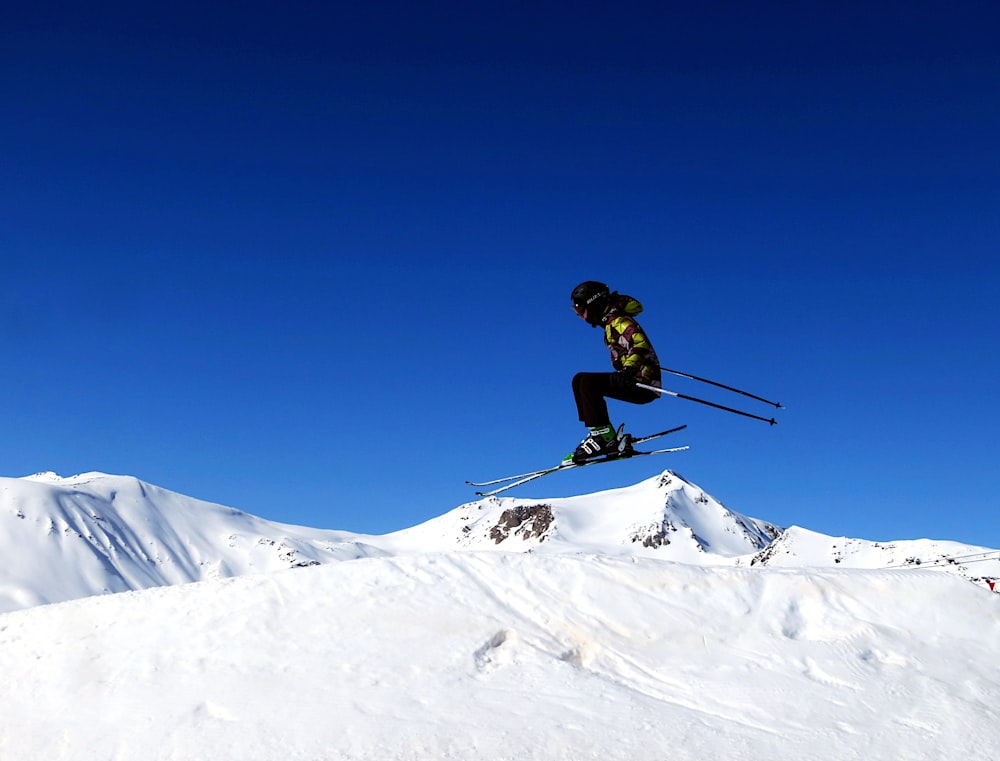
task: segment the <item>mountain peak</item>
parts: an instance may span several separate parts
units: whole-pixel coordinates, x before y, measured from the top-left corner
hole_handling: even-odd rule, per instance
[[[45,471],[26,476],[21,480],[49,483],[57,483],[64,480],[62,476],[52,471]]]
[[[731,511],[706,492],[673,471],[667,471],[634,485],[576,497],[537,500],[496,496],[469,503],[418,526],[389,536],[398,542],[440,551],[454,548],[524,552],[589,552],[608,555],[640,555],[705,564],[726,563],[732,558],[759,552],[783,531],[778,526]]]
[[[132,481],[139,481],[135,478],[130,476],[118,476],[96,471],[86,472],[64,477],[52,471],[44,471],[28,476],[23,477],[22,480],[40,483],[45,483],[66,485],[71,484],[87,483],[99,480],[116,479],[124,479]]]

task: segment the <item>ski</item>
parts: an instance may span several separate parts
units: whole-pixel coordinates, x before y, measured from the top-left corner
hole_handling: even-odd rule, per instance
[[[551,467],[526,473],[504,477],[484,482],[478,482],[466,481],[467,484],[473,486],[487,486],[550,472],[554,469]],[[633,437],[629,434],[624,434],[628,436],[628,445],[641,444],[654,439],[683,430],[688,426],[682,425],[677,427],[641,437]],[[615,455],[614,457],[598,458],[599,460],[608,459],[620,459],[623,455]],[[555,466],[556,469],[562,466]]]
[[[644,452],[631,450],[631,445],[643,443],[685,429],[687,425],[683,425],[671,429],[640,437],[632,437],[626,434],[627,438],[626,448],[623,452],[587,460],[581,463],[567,463],[538,470],[483,482],[465,481],[469,485],[479,487],[491,486],[499,484],[504,485],[492,490],[475,492],[479,496],[492,496],[545,476],[559,471],[633,458],[687,450],[687,446],[668,448]]]
[[[487,497],[496,495],[516,487],[556,472],[593,465],[626,460],[634,458],[688,450],[689,446],[682,446],[649,451],[634,451],[629,454],[602,457],[589,460],[579,463],[571,463],[563,464],[529,474],[521,478],[489,491],[476,491],[477,496]]]

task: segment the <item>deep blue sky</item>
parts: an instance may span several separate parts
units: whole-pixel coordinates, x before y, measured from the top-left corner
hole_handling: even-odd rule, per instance
[[[927,536],[1000,547],[998,499],[1000,204],[1000,10],[995,3],[659,3],[375,3],[42,4],[8,13],[0,30],[3,105],[0,204],[3,297],[0,301],[0,473],[120,472],[277,521],[377,533],[411,526],[474,498],[464,481],[530,470],[560,460],[582,437],[569,386],[575,371],[610,369],[601,337],[572,315],[568,292],[582,279],[599,279],[647,304],[642,320],[665,365],[742,387],[786,404],[776,428],[672,398],[643,407],[612,404],[612,418],[639,434],[687,422],[688,452],[556,475],[513,494],[548,498],[615,487],[673,468],[739,512],[827,533],[883,540]],[[667,388],[768,415],[766,406],[670,376]]]

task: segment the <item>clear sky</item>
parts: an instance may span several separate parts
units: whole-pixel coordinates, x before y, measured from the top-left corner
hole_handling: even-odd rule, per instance
[[[562,473],[512,493],[528,497],[564,496],[630,484],[671,467],[737,511],[785,525],[876,540],[930,537],[1000,547],[999,465],[1000,7],[994,2],[723,3],[375,2],[41,3],[6,11],[0,34],[2,85],[0,216],[0,474],[119,472],[281,522],[376,533],[408,527],[474,499],[465,483],[557,463],[582,438],[569,384],[575,371],[611,369],[602,338],[572,314],[568,293],[581,280],[598,279],[645,302],[641,320],[664,364],[783,402],[775,427],[669,397],[643,407],[612,403],[612,419],[638,434],[687,423],[672,443],[692,445],[688,452]],[[669,375],[666,388],[770,416],[767,406]]]

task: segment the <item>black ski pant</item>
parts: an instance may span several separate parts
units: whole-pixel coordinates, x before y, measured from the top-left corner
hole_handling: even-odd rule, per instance
[[[573,389],[580,420],[589,427],[596,427],[610,424],[606,397],[635,404],[647,404],[660,396],[656,392],[640,388],[625,374],[618,372],[580,372],[573,378]]]

